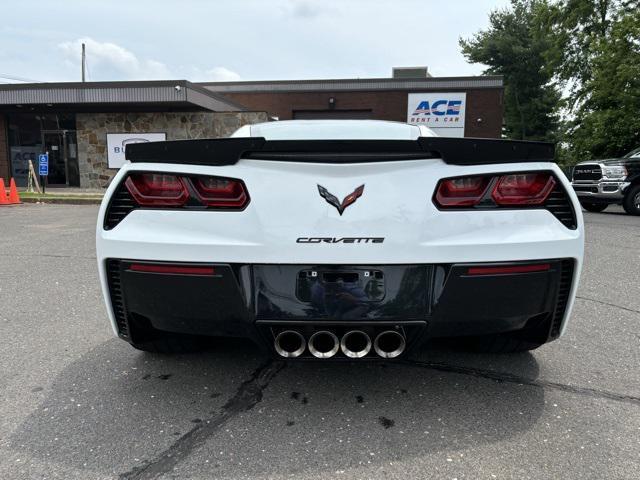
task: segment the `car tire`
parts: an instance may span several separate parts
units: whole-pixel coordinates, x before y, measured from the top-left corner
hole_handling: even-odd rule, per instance
[[[507,334],[496,334],[494,335],[489,335],[473,337],[467,337],[463,339],[460,346],[465,350],[477,353],[506,354],[524,352],[536,349],[542,344],[516,338]]]
[[[581,207],[590,212],[598,213],[604,211],[608,206],[608,204],[604,203],[597,203],[581,202]]]
[[[192,353],[200,351],[205,348],[205,343],[203,338],[195,336],[183,335],[176,334],[172,335],[166,334],[142,343],[133,343],[131,344],[135,349],[151,353],[168,354],[173,354]]]
[[[631,187],[630,187],[625,196],[623,203],[623,207],[626,212],[631,215],[640,215],[640,185],[636,185]]]

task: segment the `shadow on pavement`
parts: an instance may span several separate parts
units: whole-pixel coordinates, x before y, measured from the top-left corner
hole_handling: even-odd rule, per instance
[[[320,466],[328,472],[364,463],[393,461],[443,450],[449,451],[486,443],[500,442],[529,429],[536,423],[544,408],[544,390],[430,369],[409,364],[291,362],[277,373],[251,411],[238,413],[188,453],[196,458],[205,457],[219,477],[233,476],[240,472],[247,477],[286,472],[292,474]],[[225,341],[207,353],[171,357],[141,353],[114,339],[88,352],[56,377],[39,408],[33,412],[11,436],[12,448],[49,461],[104,474],[119,474],[152,462],[189,431],[215,417],[265,360],[252,344]],[[519,374],[536,379],[539,368],[532,354],[517,355]],[[457,352],[439,352],[454,365]],[[503,356],[497,361],[510,364],[515,357]]]

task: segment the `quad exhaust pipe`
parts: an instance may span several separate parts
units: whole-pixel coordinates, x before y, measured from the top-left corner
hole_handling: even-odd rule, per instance
[[[340,340],[333,332],[326,330],[320,330],[313,333],[307,342],[302,334],[295,330],[283,330],[275,336],[274,343],[275,351],[283,358],[296,358],[302,355],[307,348],[314,357],[321,359],[331,358],[341,351],[347,358],[362,358],[369,354],[372,347],[378,356],[387,359],[395,358],[402,354],[406,347],[406,340],[403,334],[395,330],[385,330],[378,334],[373,342],[368,334],[360,330],[353,330],[347,331]]]
[[[344,355],[351,358],[360,358],[365,356],[370,352],[372,345],[371,339],[365,332],[358,330],[350,330],[342,338],[340,342],[340,348]]]
[[[374,341],[374,350],[380,357],[389,359],[397,357],[403,353],[406,347],[406,341],[404,336],[396,330],[386,330],[377,335]]]
[[[295,358],[300,356],[306,349],[306,343],[304,338],[301,333],[293,330],[284,330],[275,337],[274,344],[276,352],[281,356],[287,358]]]
[[[338,338],[334,333],[326,330],[321,330],[314,333],[309,340],[308,345],[310,353],[317,358],[331,358],[338,352],[340,345]]]

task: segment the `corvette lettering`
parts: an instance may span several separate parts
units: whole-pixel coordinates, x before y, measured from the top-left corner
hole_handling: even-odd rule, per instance
[[[300,237],[296,239],[296,243],[306,243],[311,244],[328,243],[332,244],[339,243],[345,243],[349,244],[358,243],[383,243],[385,239],[384,237]]]

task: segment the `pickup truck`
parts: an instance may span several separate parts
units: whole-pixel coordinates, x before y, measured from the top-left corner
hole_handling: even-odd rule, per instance
[[[581,206],[586,210],[592,212],[602,212],[611,204],[620,204],[629,215],[640,215],[640,147],[621,157],[617,159],[595,160],[578,163],[573,170],[572,185],[579,198]]]

